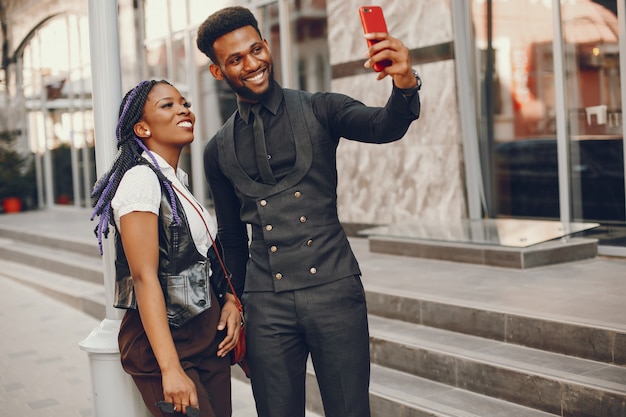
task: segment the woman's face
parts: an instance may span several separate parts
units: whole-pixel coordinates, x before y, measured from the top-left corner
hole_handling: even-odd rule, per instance
[[[180,148],[192,142],[194,138],[195,115],[190,109],[190,104],[175,87],[164,83],[156,83],[146,98],[141,122],[150,133],[145,139],[146,146],[150,149],[158,152],[159,147],[172,147]]]

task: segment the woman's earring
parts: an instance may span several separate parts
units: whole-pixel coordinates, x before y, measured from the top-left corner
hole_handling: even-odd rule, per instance
[[[146,136],[150,137],[151,136],[151,132],[148,130],[145,131]]]

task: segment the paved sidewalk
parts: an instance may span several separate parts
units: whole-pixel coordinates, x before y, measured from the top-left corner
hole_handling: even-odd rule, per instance
[[[61,302],[46,296],[35,290],[18,283],[4,276],[0,274],[0,417],[90,417],[95,415],[88,355],[78,347],[78,343],[87,337],[93,329],[99,325],[100,321]],[[233,417],[256,417],[250,386],[233,378]]]
[[[0,275],[0,332],[1,336],[0,349],[0,416],[79,416],[86,417],[95,415],[92,409],[91,384],[87,354],[79,349],[78,342],[86,337],[97,324],[97,320],[66,305]]]

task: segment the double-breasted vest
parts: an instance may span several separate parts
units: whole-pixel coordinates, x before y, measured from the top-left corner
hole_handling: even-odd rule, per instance
[[[292,129],[296,152],[296,160],[290,172],[275,185],[259,183],[250,178],[239,164],[235,149],[234,126],[235,112],[216,135],[220,169],[232,182],[241,204],[240,219],[252,226],[252,239],[246,273],[245,291],[288,291],[318,285],[361,273],[343,228],[338,219],[336,190],[337,184],[336,155],[337,142],[331,138],[326,130],[317,120],[312,109],[310,93],[283,88],[285,111]]]

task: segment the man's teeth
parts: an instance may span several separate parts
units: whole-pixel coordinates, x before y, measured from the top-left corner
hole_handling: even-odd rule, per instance
[[[247,81],[251,82],[255,82],[260,80],[263,76],[263,72],[262,72],[257,75],[253,77],[247,79]]]
[[[177,126],[182,127],[192,127],[192,123],[188,121],[184,121],[179,123],[178,122]]]

